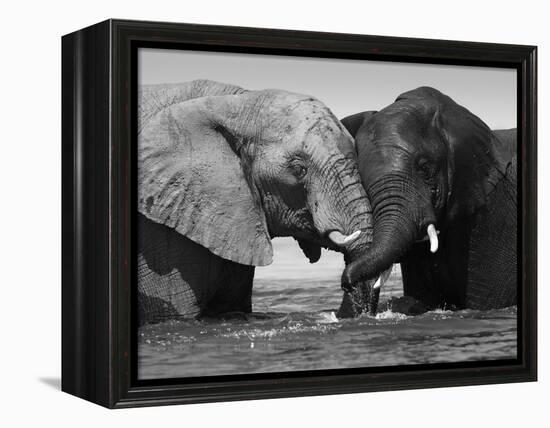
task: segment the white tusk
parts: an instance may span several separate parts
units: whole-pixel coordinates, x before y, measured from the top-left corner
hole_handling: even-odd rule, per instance
[[[422,239],[415,241],[418,242],[425,242],[429,240],[429,238],[427,234],[426,237],[425,235]],[[440,233],[440,232],[438,229],[437,232],[438,236]]]
[[[433,253],[437,252],[438,248],[438,239],[436,230],[434,225],[430,224],[427,229],[427,233],[429,238],[430,244],[430,251]]]
[[[388,279],[391,273],[392,269],[393,266],[389,266],[391,267],[381,273],[379,277],[372,288],[377,289],[384,285],[385,283]]]
[[[358,238],[361,233],[361,231],[359,230],[357,230],[345,238],[344,239],[344,244],[347,244],[354,241]]]
[[[328,236],[331,241],[335,244],[339,246],[343,246],[348,244],[355,240],[360,234],[361,232],[362,231],[358,230],[353,233],[352,234],[347,236],[338,231],[334,231],[330,232]]]

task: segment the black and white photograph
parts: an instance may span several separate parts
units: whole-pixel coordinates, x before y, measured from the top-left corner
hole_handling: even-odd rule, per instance
[[[42,2],[31,0],[4,4],[2,85],[2,287],[2,426],[165,428],[175,425],[227,428],[259,425],[263,428],[339,428],[365,425],[369,428],[457,428],[538,426],[545,419],[550,380],[544,368],[550,352],[549,315],[543,303],[549,299],[550,200],[544,189],[550,182],[549,108],[550,34],[543,2],[528,0],[513,4],[467,0],[445,4],[437,0],[376,2],[292,0],[253,2],[247,0]]]
[[[517,70],[510,68],[411,63],[140,47],[137,54],[136,253],[133,288],[137,291],[137,380],[176,379],[215,376],[510,360],[518,359],[518,297]]]

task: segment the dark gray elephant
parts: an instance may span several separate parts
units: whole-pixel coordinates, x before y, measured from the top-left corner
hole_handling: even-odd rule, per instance
[[[264,266],[272,262],[271,238],[281,236],[293,236],[311,262],[318,261],[322,246],[343,252],[348,262],[364,252],[372,240],[372,219],[370,207],[356,167],[356,153],[352,138],[327,107],[314,98],[278,90],[247,91],[236,86],[201,80],[173,86],[142,87],[139,98],[138,153],[138,264],[139,318],[141,322],[159,321],[170,318],[218,315],[230,312],[250,312],[252,287],[255,266]]]
[[[359,258],[347,265],[342,278],[342,286],[352,294],[372,294],[372,290],[354,286],[357,281],[376,277],[394,263],[400,262],[403,276],[404,295],[418,300],[427,309],[439,307],[484,309],[510,306],[516,303],[517,281],[517,231],[516,130],[491,131],[480,119],[448,97],[433,88],[422,87],[399,96],[393,104],[378,112],[366,112],[345,118],[342,122],[355,138],[361,179],[373,207],[374,227],[373,245]]]

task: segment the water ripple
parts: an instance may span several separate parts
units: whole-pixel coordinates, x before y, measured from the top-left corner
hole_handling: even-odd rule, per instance
[[[453,311],[436,310],[417,316],[408,316],[387,310],[374,316],[364,315],[355,319],[338,320],[334,315],[342,296],[336,279],[322,281],[263,280],[255,284],[253,304],[255,313],[231,320],[174,321],[140,327],[138,335],[139,378],[164,378],[300,370],[399,365],[515,358],[517,354],[517,307],[486,311],[465,310]],[[382,300],[398,295],[401,291],[400,278],[394,278],[383,291]]]

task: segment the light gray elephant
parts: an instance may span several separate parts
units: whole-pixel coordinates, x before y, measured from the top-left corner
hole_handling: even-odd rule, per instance
[[[366,250],[372,241],[372,218],[370,206],[357,170],[356,153],[352,137],[325,105],[313,97],[276,90],[247,91],[240,87],[203,80],[178,85],[143,86],[139,92],[138,157],[138,262],[139,319],[141,323],[159,321],[172,318],[218,315],[230,312],[250,312],[254,268],[272,263],[272,237],[293,236],[312,263],[319,259],[323,247],[343,252],[348,263]]]

